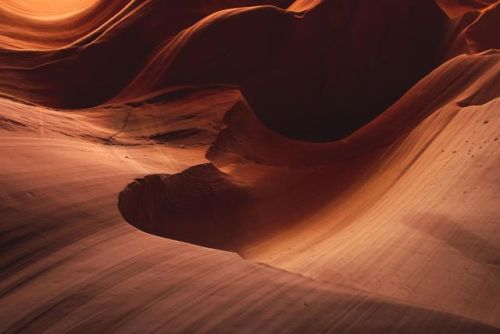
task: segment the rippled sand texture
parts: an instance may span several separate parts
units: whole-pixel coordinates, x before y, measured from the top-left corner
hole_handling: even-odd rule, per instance
[[[0,0],[0,333],[148,333],[152,332],[215,333],[500,333],[500,29],[500,4],[493,0],[218,0],[112,0],[30,1]]]

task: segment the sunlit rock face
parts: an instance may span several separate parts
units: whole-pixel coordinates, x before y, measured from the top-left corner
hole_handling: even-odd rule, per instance
[[[67,16],[88,8],[100,0],[2,0],[0,3],[1,8],[23,15],[43,19],[58,18]]]
[[[94,0],[0,0],[0,333],[240,333],[499,334],[500,327],[500,0]]]

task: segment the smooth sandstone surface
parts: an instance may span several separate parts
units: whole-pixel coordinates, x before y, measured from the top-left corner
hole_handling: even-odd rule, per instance
[[[500,73],[499,4],[495,1],[447,1],[385,0],[376,5],[369,1],[276,0],[214,1],[135,0],[46,2],[3,0],[0,9],[0,332],[15,333],[285,332],[290,333],[500,333]]]

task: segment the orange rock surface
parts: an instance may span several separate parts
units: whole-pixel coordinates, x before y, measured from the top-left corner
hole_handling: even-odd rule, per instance
[[[156,332],[209,333],[500,333],[500,4],[493,0],[229,0],[217,1],[195,0],[0,0],[0,333],[151,333]]]

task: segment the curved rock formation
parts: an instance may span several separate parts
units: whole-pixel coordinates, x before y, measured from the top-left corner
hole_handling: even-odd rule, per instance
[[[59,332],[168,332],[496,333],[500,332],[500,209],[498,204],[500,136],[500,4],[493,0],[221,0],[118,0],[26,1],[0,0],[0,217],[0,331],[8,333]]]

